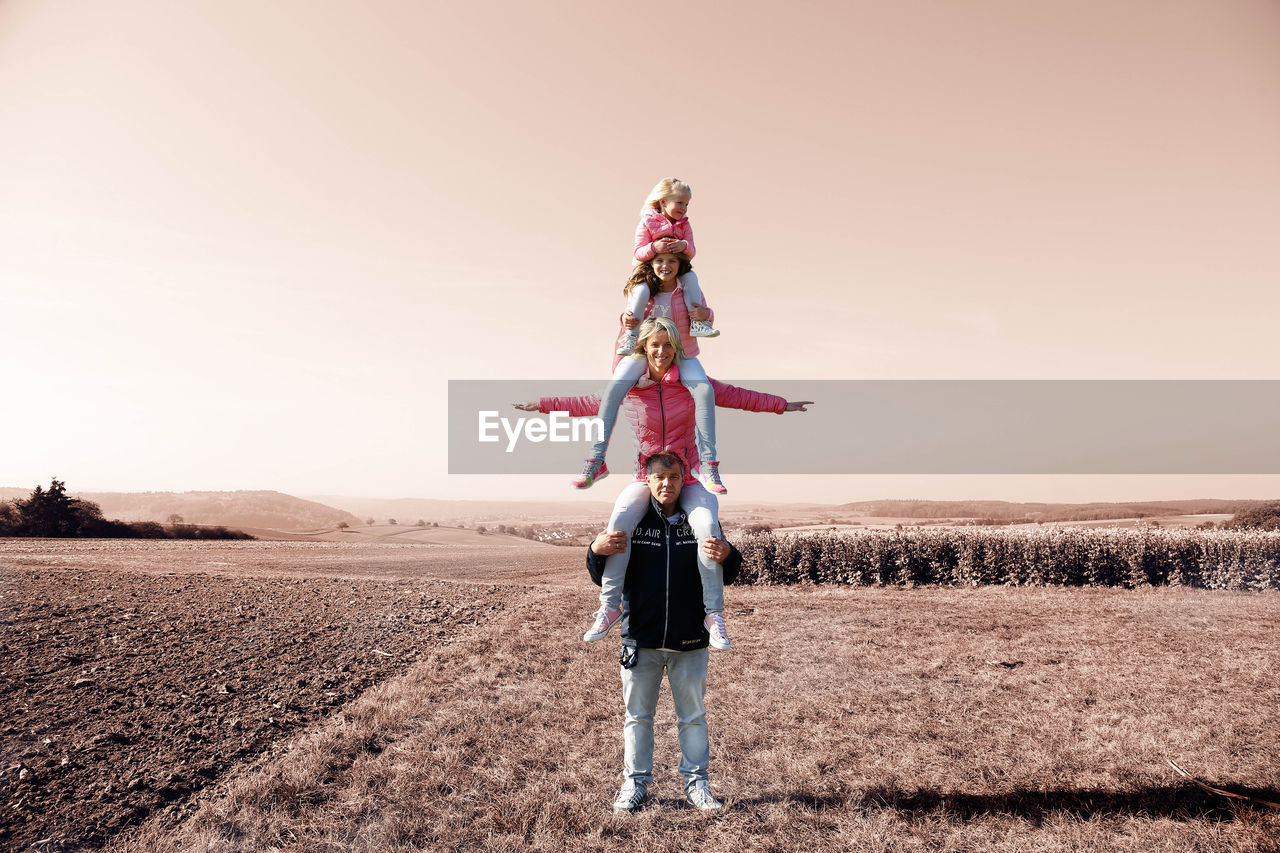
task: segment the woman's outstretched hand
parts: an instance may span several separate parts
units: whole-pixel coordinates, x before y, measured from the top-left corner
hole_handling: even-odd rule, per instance
[[[540,407],[537,401],[529,401],[525,402],[517,402],[512,404],[515,409],[531,412],[538,412]]]
[[[814,401],[788,401],[786,404],[785,412],[793,412],[795,411],[806,412],[809,410],[806,407],[814,404]]]
[[[693,303],[693,307],[688,310],[688,315],[691,321],[704,321],[710,318],[710,311],[703,305],[697,303]]]

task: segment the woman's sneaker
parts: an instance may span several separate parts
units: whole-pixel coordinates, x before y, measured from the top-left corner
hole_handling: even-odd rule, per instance
[[[717,495],[727,494],[727,489],[721,479],[718,467],[720,463],[717,461],[705,462],[700,463],[698,471],[698,478],[707,490]]]
[[[590,629],[583,636],[583,640],[587,642],[596,642],[604,637],[621,616],[621,610],[602,605],[595,615],[595,619]]]
[[[712,327],[710,323],[706,321],[690,321],[690,336],[697,337],[713,338],[719,336],[720,332]]]
[[[638,331],[629,329],[621,340],[615,354],[622,355],[629,355],[633,353],[638,343]]]
[[[709,633],[711,647],[720,650],[728,650],[731,645],[726,633],[723,612],[717,611],[705,615],[704,623]]]
[[[582,473],[570,483],[574,488],[583,489],[589,488],[600,480],[608,476],[608,469],[603,459],[590,458],[586,461]]]

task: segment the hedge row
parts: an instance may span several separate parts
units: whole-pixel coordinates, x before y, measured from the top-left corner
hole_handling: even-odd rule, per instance
[[[1280,531],[1055,527],[1034,529],[942,528],[797,534],[745,533],[735,542],[745,557],[738,583],[757,584],[826,583],[852,585],[1085,585],[1129,587],[1163,585],[1242,590],[1280,589]]]

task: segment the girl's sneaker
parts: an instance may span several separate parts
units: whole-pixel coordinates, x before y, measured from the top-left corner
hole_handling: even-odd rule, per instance
[[[595,619],[591,627],[583,636],[583,640],[587,642],[596,642],[604,637],[621,616],[621,610],[602,605],[595,615]]]
[[[700,337],[713,338],[719,336],[720,332],[712,327],[708,321],[694,321],[690,320],[690,335],[693,337]]]
[[[621,340],[616,352],[619,355],[631,355],[634,351],[638,343],[638,331],[629,329]]]
[[[589,458],[584,465],[582,473],[572,481],[572,487],[580,489],[587,489],[600,480],[608,476],[608,469],[603,459]]]
[[[714,494],[721,495],[727,494],[727,489],[721,479],[718,467],[720,463],[716,461],[704,462],[699,465],[698,478],[707,489]]]
[[[707,614],[704,619],[704,623],[709,633],[711,647],[720,650],[728,650],[731,644],[726,635],[723,611],[716,611]]]

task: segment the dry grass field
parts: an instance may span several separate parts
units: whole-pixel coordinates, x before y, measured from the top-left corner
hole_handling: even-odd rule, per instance
[[[1204,793],[1172,772],[1168,758],[1217,786],[1280,801],[1278,595],[1177,589],[731,588],[727,597],[734,651],[713,654],[708,701],[713,753],[713,790],[728,804],[724,813],[710,818],[682,805],[673,715],[665,691],[659,707],[654,797],[638,815],[616,817],[607,808],[620,781],[622,716],[614,637],[590,647],[577,639],[595,602],[577,551],[550,547],[351,546],[280,543],[171,544],[167,553],[148,543],[127,543],[135,552],[9,540],[0,543],[4,580],[35,572],[92,570],[110,578],[210,578],[214,586],[257,576],[360,585],[389,613],[420,583],[441,603],[448,587],[474,607],[492,595],[488,618],[462,623],[348,702],[318,711],[255,755],[245,755],[178,801],[120,828],[105,847],[135,853],[177,850],[724,850],[1280,851],[1280,812]],[[30,850],[98,847],[72,824]],[[6,768],[23,716],[7,703],[3,745]]]

